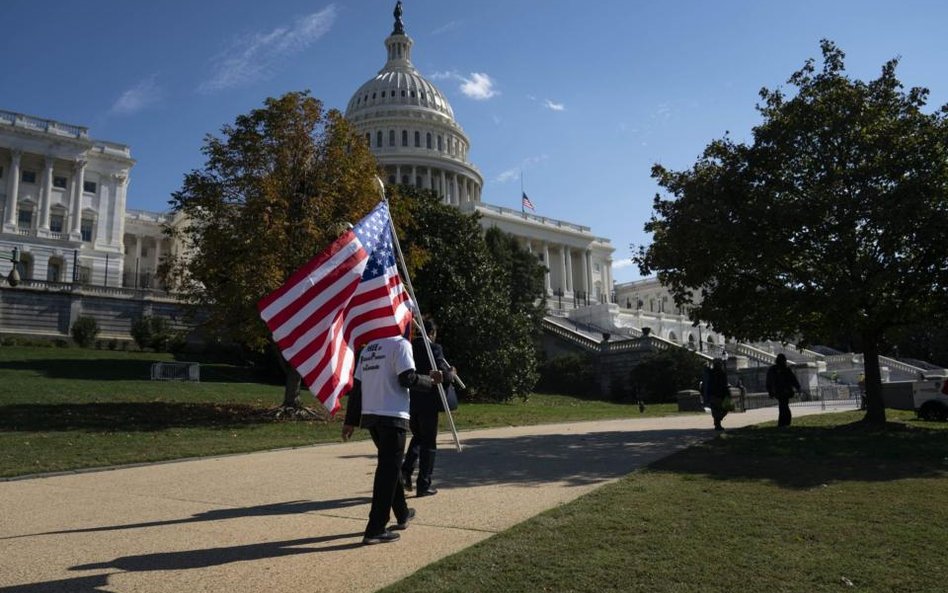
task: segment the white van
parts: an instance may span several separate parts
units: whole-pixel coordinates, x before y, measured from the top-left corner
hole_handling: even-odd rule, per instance
[[[948,378],[940,377],[930,377],[913,383],[913,397],[915,410],[919,418],[927,420],[948,420]]]

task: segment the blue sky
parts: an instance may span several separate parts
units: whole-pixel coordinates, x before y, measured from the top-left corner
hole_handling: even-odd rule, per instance
[[[765,1],[511,0],[404,0],[404,24],[415,42],[412,58],[417,68],[444,90],[472,144],[471,158],[485,176],[484,201],[519,209],[521,178],[538,214],[587,225],[613,242],[617,282],[639,278],[629,261],[629,245],[649,242],[643,230],[657,187],[649,174],[653,163],[681,169],[692,164],[708,142],[728,132],[743,140],[759,120],[755,108],[761,86],[778,87],[809,57],[819,57],[819,39],[832,38],[847,54],[847,69],[856,78],[875,78],[886,59],[901,57],[899,76],[906,85],[929,87],[931,109],[948,102],[948,3],[936,1]],[[344,109],[352,93],[385,64],[384,38],[391,32],[393,0],[220,0],[139,2],[126,0],[2,0],[0,50],[0,108],[89,127],[92,137],[128,144],[137,163],[132,172],[128,208],[162,211],[187,170],[202,167],[202,138],[276,94],[308,88],[328,106]]]

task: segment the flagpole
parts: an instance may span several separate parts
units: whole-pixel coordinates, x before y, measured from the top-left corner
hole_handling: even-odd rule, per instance
[[[523,171],[521,167],[521,174],[520,178],[521,182],[521,208],[522,214],[525,214],[525,204],[523,198],[524,194],[525,196],[524,188]]]
[[[410,298],[419,312],[419,316],[421,316],[420,309],[413,288],[408,271],[398,239],[393,218],[389,216],[393,242],[397,252]],[[462,450],[457,431],[447,400],[443,385],[439,383],[437,386],[444,412],[447,416],[457,451],[461,452]],[[434,370],[438,370],[429,339],[422,326],[421,332],[431,367]],[[388,206],[388,202],[383,182],[377,175],[376,179],[382,199]]]

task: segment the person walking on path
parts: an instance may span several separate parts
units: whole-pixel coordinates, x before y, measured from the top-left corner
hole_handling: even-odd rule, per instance
[[[718,431],[723,431],[722,420],[729,413],[730,403],[730,391],[724,366],[724,361],[716,357],[713,361],[711,370],[708,376],[708,393],[712,416],[714,423],[714,429]]]
[[[399,474],[404,454],[409,418],[409,389],[419,386],[433,386],[442,381],[441,371],[433,370],[427,375],[416,373],[410,342],[402,336],[371,341],[360,353],[355,370],[355,382],[349,398],[342,434],[344,442],[351,437],[357,424],[369,430],[377,451],[377,462],[374,479],[372,500],[368,523],[364,533],[363,544],[388,543],[399,539],[398,530],[404,530],[416,512],[407,506]],[[390,529],[386,529],[393,510],[397,523]]]
[[[428,387],[417,385],[410,390],[410,420],[409,424],[412,435],[401,470],[402,483],[405,490],[412,490],[412,477],[416,462],[418,463],[418,472],[416,497],[422,497],[437,494],[437,490],[431,487],[432,477],[436,457],[439,416],[442,406],[439,393],[436,386]],[[428,337],[436,365],[442,373],[442,383],[447,386],[452,383],[457,371],[445,360],[442,346],[436,343],[437,335],[437,326],[433,319],[425,319],[423,326]],[[415,367],[419,373],[425,374],[432,369],[424,344],[424,338],[420,336],[411,341]]]
[[[801,392],[801,387],[792,370],[788,367],[786,356],[782,353],[777,355],[775,363],[768,370],[766,380],[766,388],[770,398],[777,398],[779,411],[778,418],[778,427],[788,427],[791,423],[791,412],[789,406],[789,401],[792,396]]]

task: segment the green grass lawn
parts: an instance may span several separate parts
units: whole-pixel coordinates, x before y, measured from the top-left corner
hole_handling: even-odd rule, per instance
[[[260,383],[247,369],[225,365],[201,365],[201,383],[149,381],[151,363],[172,360],[167,354],[80,349],[0,346],[0,477],[297,446],[339,441],[341,412],[332,421],[273,421],[265,412],[282,401],[282,386]],[[466,403],[454,414],[458,430],[495,426],[520,425],[612,418],[641,414],[635,406],[565,396],[536,394],[527,400],[500,404]],[[676,412],[673,405],[649,406],[645,415],[662,415]],[[364,430],[355,434],[365,439]]]
[[[733,430],[703,445],[685,450],[569,504],[554,509],[430,566],[383,591],[387,592],[617,592],[739,592],[744,593],[865,591],[876,592],[945,592],[948,532],[948,424],[919,422],[909,413],[888,411],[892,424],[885,432],[869,431],[858,422],[861,412],[797,418],[789,431],[769,425]]]

